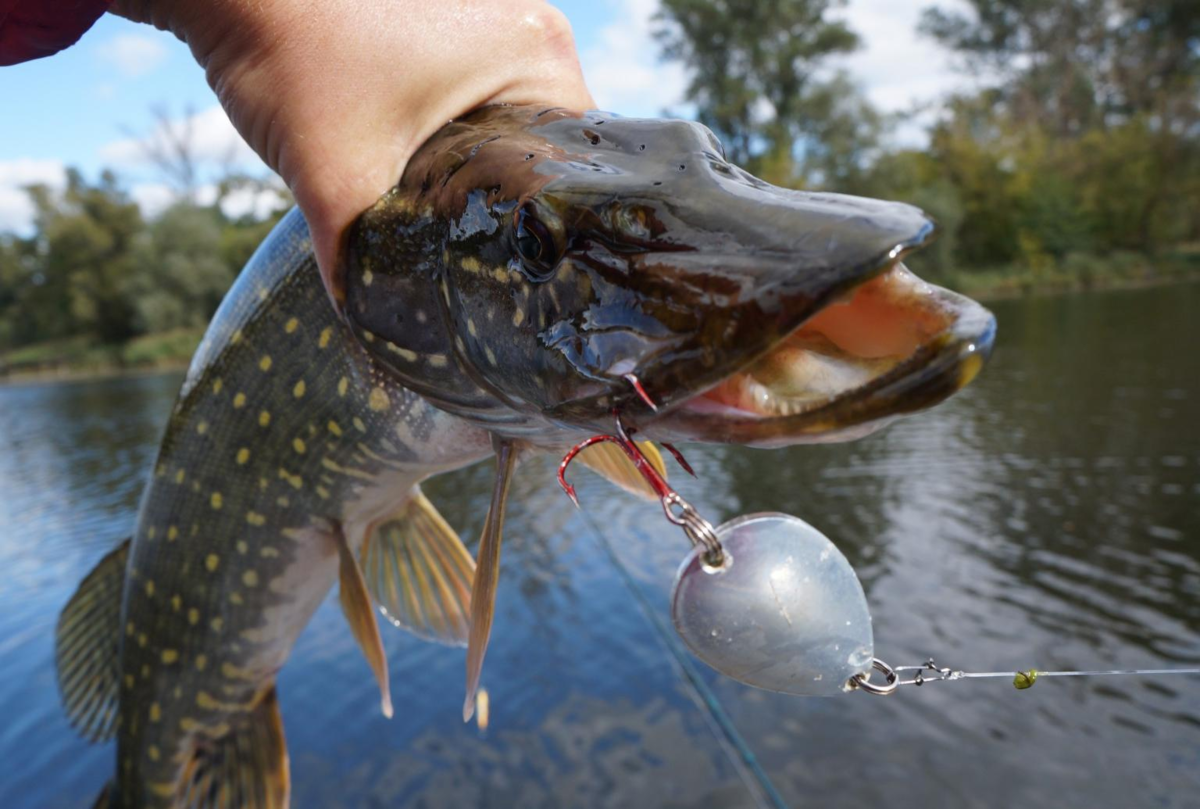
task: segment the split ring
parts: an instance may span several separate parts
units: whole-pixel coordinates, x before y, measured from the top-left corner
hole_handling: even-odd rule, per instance
[[[872,669],[881,673],[885,676],[885,683],[881,685],[874,684],[869,681],[869,674],[857,673],[846,682],[851,690],[860,689],[870,694],[877,695],[887,695],[892,693],[898,688],[899,680],[897,673],[892,667],[877,658],[872,658]]]

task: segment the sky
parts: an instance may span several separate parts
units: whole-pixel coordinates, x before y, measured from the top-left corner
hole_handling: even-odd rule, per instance
[[[0,230],[28,231],[32,211],[22,187],[35,182],[61,188],[65,166],[75,166],[93,179],[104,166],[116,170],[135,199],[150,216],[171,202],[169,186],[145,161],[140,141],[154,137],[156,107],[178,120],[190,114],[198,152],[212,168],[227,160],[252,173],[268,171],[232,129],[186,46],[167,33],[106,14],[74,47],[52,57],[0,70]],[[564,0],[556,3],[571,21],[587,81],[600,108],[630,116],[688,115],[683,98],[688,76],[678,64],[661,62],[650,30],[659,0]],[[962,75],[949,53],[915,31],[919,11],[936,0],[851,0],[839,13],[862,38],[863,47],[838,62],[860,83],[872,101],[885,111],[911,110],[963,85]],[[268,199],[244,194],[226,202],[226,212],[235,215],[264,206]],[[923,139],[922,116],[914,115],[912,124],[900,128],[897,138],[918,145]],[[939,5],[959,7],[962,0],[937,0]]]

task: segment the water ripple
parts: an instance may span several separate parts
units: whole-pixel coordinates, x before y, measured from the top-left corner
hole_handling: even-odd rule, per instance
[[[988,372],[953,401],[854,445],[796,448],[769,453],[724,446],[685,448],[701,478],[673,475],[682,493],[715,521],[758,510],[793,510],[834,538],[860,574],[874,613],[877,654],[893,663],[939,662],[973,670],[1159,667],[1200,664],[1200,426],[1193,346],[1200,344],[1200,286],[1015,302],[998,306],[1001,341]],[[463,651],[428,645],[384,627],[397,718],[382,719],[372,678],[331,596],[302,636],[279,681],[298,806],[744,806],[750,795],[645,616],[552,479],[554,462],[544,458],[521,467],[510,504],[494,636],[483,681],[493,699],[488,733],[460,722]],[[1022,693],[994,680],[923,687],[884,701],[864,696],[803,700],[751,690],[704,669],[703,676],[784,797],[794,805],[921,805],[1190,806],[1200,792],[1200,678],[1047,680]],[[1,807],[86,805],[112,771],[113,747],[89,748],[71,734],[58,708],[50,639],[58,611],[91,565],[128,531],[178,376],[0,388],[0,561],[7,576],[0,597],[0,711]],[[685,543],[653,504],[631,501],[580,470],[580,500],[661,616]],[[490,469],[482,466],[432,480],[426,490],[474,549],[489,495]]]

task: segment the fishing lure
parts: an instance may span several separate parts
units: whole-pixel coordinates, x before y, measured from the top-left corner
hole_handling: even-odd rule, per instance
[[[900,686],[969,679],[1010,678],[1016,690],[1029,690],[1040,677],[1200,674],[1200,668],[1069,671],[1020,671],[972,672],[938,666],[932,658],[920,665],[893,667],[875,657],[872,619],[863,588],[849,561],[828,537],[798,517],[777,511],[739,516],[715,527],[669,485],[631,437],[636,433],[614,412],[615,433],[595,435],[568,450],[558,469],[559,484],[578,507],[576,492],[564,475],[577,454],[598,443],[614,443],[623,451],[659,497],[667,520],[682,529],[693,546],[678,568],[671,597],[672,618],[677,633],[696,657],[724,675],[757,688],[801,696],[830,696],[855,690],[882,696],[894,693]],[[695,475],[676,447],[667,447],[686,470]],[[884,682],[872,681],[872,672],[881,674]],[[916,672],[904,680],[904,672]]]

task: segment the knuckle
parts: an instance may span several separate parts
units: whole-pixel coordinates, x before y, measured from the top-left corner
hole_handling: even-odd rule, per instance
[[[526,29],[536,42],[556,52],[574,52],[574,39],[570,23],[564,13],[555,7],[543,2],[537,2],[532,5],[525,17]]]

